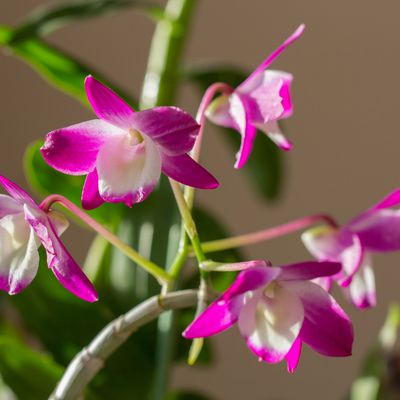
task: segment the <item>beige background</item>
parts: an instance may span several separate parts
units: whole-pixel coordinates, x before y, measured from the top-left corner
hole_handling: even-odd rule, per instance
[[[214,129],[208,128],[203,162],[222,180],[221,189],[201,194],[199,200],[219,214],[235,234],[269,226],[303,215],[320,211],[332,212],[341,222],[370,205],[399,184],[400,172],[398,122],[399,113],[400,29],[399,19],[400,3],[394,0],[373,1],[357,0],[318,1],[202,0],[199,5],[186,56],[189,62],[223,61],[250,68],[257,64],[301,22],[307,23],[307,33],[275,63],[274,67],[292,72],[295,76],[293,91],[296,110],[294,117],[287,123],[287,130],[295,143],[294,151],[286,155],[286,182],[283,199],[276,205],[267,205],[255,198],[242,173],[232,169],[233,159]],[[379,302],[377,309],[361,313],[345,305],[353,318],[356,334],[353,358],[347,359],[327,359],[305,348],[299,368],[295,375],[287,375],[284,365],[271,366],[258,363],[248,350],[235,329],[214,339],[218,349],[218,361],[212,370],[182,366],[175,370],[173,382],[176,387],[204,387],[219,399],[341,399],[357,372],[364,352],[373,342],[384,316],[387,304],[400,296],[398,291],[400,254],[375,257]],[[31,69],[13,58],[0,55],[0,126],[2,138],[0,149],[0,172],[23,183],[23,176],[20,159],[28,142],[44,135],[47,131],[89,118],[92,114],[77,103],[49,87]],[[153,25],[144,17],[131,11],[72,25],[51,35],[50,40],[91,64],[134,93],[139,93]],[[287,238],[249,248],[248,257],[269,258],[278,264],[309,258],[295,234]],[[45,2],[40,0],[0,0],[0,23],[17,24],[32,7]],[[198,99],[185,90],[178,103],[194,113]],[[73,253],[82,261],[85,249],[72,241],[69,233]],[[85,244],[89,243],[89,235],[77,230],[81,234]]]

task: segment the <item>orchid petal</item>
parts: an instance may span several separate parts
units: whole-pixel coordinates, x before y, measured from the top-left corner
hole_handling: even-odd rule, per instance
[[[21,213],[22,211],[22,205],[12,197],[7,195],[0,194],[0,219],[7,215]]]
[[[353,277],[352,281],[348,287],[343,289],[348,296],[356,307],[360,309],[373,308],[376,304],[376,295],[375,278],[374,273],[372,267],[372,262],[370,254],[366,253],[362,265],[358,271]]]
[[[97,169],[96,168],[87,175],[83,188],[82,193],[82,207],[87,210],[94,209],[102,205],[104,201],[99,192],[99,186]]]
[[[290,97],[288,91],[290,83],[289,83],[293,78],[291,74],[278,71],[272,71],[268,70],[259,75],[259,78],[253,83],[253,87],[246,88],[248,92],[244,93],[238,89],[237,92],[248,97],[252,107],[248,107],[247,111],[250,112],[250,119],[252,123],[258,123],[262,124],[272,120],[275,120],[281,117],[285,110],[283,106],[283,99],[281,96],[281,92],[284,85],[285,103],[288,107],[288,100],[290,103]]]
[[[251,153],[254,143],[256,137],[257,131],[255,127],[250,121],[250,115],[247,111],[246,106],[250,106],[250,102],[246,101],[245,97],[240,96],[234,92],[230,97],[230,113],[234,120],[236,128],[241,134],[241,143],[239,151],[237,154],[236,158],[235,168],[242,168],[248,159]]]
[[[257,128],[262,131],[281,149],[285,151],[290,151],[293,146],[292,142],[288,139],[285,136],[280,129],[278,122],[275,120],[268,122],[264,124],[256,124]]]
[[[57,236],[61,236],[68,228],[69,226],[69,222],[65,216],[61,213],[57,211],[51,210],[47,213],[47,215],[51,223],[54,228],[57,235]]]
[[[41,149],[41,152],[46,162],[53,168],[61,172],[72,175],[83,175],[91,172],[94,168],[96,164],[96,159],[100,148],[106,143],[108,138],[118,135],[123,135],[125,132],[102,120],[91,120],[64,128],[53,131],[47,134],[45,142]]]
[[[32,206],[38,208],[38,207],[30,195],[26,192],[19,186],[5,177],[0,175],[0,183],[4,188],[10,195],[10,196],[16,200],[21,204],[27,203]]]
[[[289,352],[299,334],[302,324],[304,316],[304,311],[302,303],[298,296],[294,293],[281,287],[275,287],[270,298],[261,289],[249,300],[246,303],[240,312],[238,321],[240,332],[245,339],[250,349],[261,359],[267,362],[274,363],[280,362]]]
[[[353,328],[350,319],[332,297],[320,287],[314,283],[310,282],[281,282],[285,287],[296,292],[303,302],[305,313],[303,325],[300,333],[302,341],[321,354],[329,356],[347,356],[351,355],[353,339]]]
[[[300,358],[302,347],[302,342],[299,336],[294,342],[291,348],[285,357],[287,364],[287,368],[289,373],[293,373],[296,369]]]
[[[231,263],[219,265],[212,268],[212,271],[224,272],[233,271],[242,271],[257,267],[265,267],[272,266],[264,260],[252,260],[250,261],[241,262],[235,263]]]
[[[36,275],[39,263],[38,247],[40,243],[37,239],[34,231],[25,220],[23,211],[18,214],[13,214],[5,217],[0,220],[0,289],[6,291],[10,294],[16,294],[20,292],[28,286]]]
[[[39,214],[28,207],[24,205],[25,217],[39,238],[47,253],[47,260],[48,266],[53,272],[56,277],[65,288],[78,297],[84,300],[91,302],[98,300],[97,294],[92,284],[68,252],[58,237],[52,224],[45,214]]]
[[[256,267],[240,272],[233,283],[222,295],[222,299],[227,300],[231,299],[236,296],[243,294],[249,291],[253,291],[262,287],[266,285],[271,282],[279,276],[280,272],[280,268],[274,268],[261,265],[261,266]]]
[[[134,112],[131,107],[114,92],[91,76],[88,76],[85,80],[85,88],[88,99],[94,111],[99,118],[108,122],[111,124],[116,126],[125,130],[131,128],[131,122]]]
[[[161,173],[161,159],[159,151],[155,143],[150,139],[146,137],[141,143],[135,143],[129,135],[114,138],[107,143],[100,151],[97,158],[98,186],[100,195],[106,202],[122,202],[130,207],[135,203],[145,200],[154,188],[158,181]]]
[[[151,109],[138,112],[134,114],[131,120],[132,124],[132,129],[136,129],[141,133],[148,136],[158,144],[162,148],[162,152],[171,156],[184,154],[190,151],[193,147],[200,128],[196,121],[188,114],[179,108],[173,107],[157,107]]]
[[[262,62],[244,82],[240,84],[239,88],[242,90],[246,90],[246,86],[252,83],[253,79],[257,79],[258,75],[262,73],[282,52],[302,35],[305,29],[305,24],[301,24],[291,36],[287,39],[272,53]]]
[[[322,288],[327,292],[331,292],[334,278],[332,277],[320,277],[322,278],[317,278],[312,280],[312,282],[318,285]]]
[[[381,209],[366,215],[363,219],[359,219],[358,222],[348,226],[349,229],[357,233],[358,236],[364,247],[370,251],[381,252],[395,251],[400,250],[400,210]]]
[[[161,152],[162,162],[162,172],[169,177],[185,185],[202,189],[216,189],[219,185],[218,181],[207,170],[186,154],[172,157]]]
[[[183,334],[184,338],[191,339],[205,337],[217,334],[231,327],[235,322],[236,324],[241,309],[244,303],[244,295],[240,295],[229,299],[221,298],[215,301],[187,327]]]
[[[230,95],[221,95],[211,102],[206,111],[206,117],[212,122],[217,125],[233,129],[238,129],[237,123],[235,121],[230,112]]]
[[[309,280],[321,277],[331,276],[337,273],[341,270],[341,264],[336,262],[320,262],[310,261],[308,262],[298,263],[280,267],[282,271],[279,276],[279,281],[286,280],[284,281],[299,280]]]
[[[384,209],[400,205],[400,187],[389,194],[382,200],[373,206],[370,210],[377,210]]]

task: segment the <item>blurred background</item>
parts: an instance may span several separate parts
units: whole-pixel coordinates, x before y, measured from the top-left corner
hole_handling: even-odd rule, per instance
[[[214,126],[207,125],[203,162],[223,183],[217,191],[199,193],[198,200],[218,215],[233,234],[257,230],[315,212],[329,212],[342,223],[369,206],[400,184],[400,137],[398,129],[400,78],[400,26],[398,22],[400,3],[394,0],[375,2],[337,0],[333,2],[323,1],[203,0],[198,3],[185,57],[190,64],[224,63],[252,69],[302,22],[307,26],[306,34],[274,63],[273,68],[291,72],[295,77],[293,88],[295,115],[285,123],[285,130],[295,145],[292,152],[284,155],[284,185],[280,198],[268,204],[255,196],[243,171],[234,171],[232,154]],[[354,322],[356,337],[353,357],[346,359],[323,358],[305,346],[298,370],[292,375],[287,374],[285,365],[272,366],[258,362],[245,345],[237,330],[233,329],[212,339],[217,349],[217,359],[212,368],[189,367],[182,363],[173,372],[173,386],[179,388],[205,388],[218,399],[315,399],[336,400],[343,397],[360,368],[361,360],[374,341],[384,318],[388,303],[399,300],[400,254],[375,257],[379,305],[373,310],[361,312],[355,310],[337,293],[338,300],[350,314]],[[26,145],[51,130],[94,117],[91,113],[75,101],[53,89],[28,67],[15,58],[0,53],[0,124],[2,143],[0,147],[0,173],[26,186],[21,161]],[[154,24],[133,9],[124,12],[74,23],[50,35],[48,40],[99,69],[132,94],[139,94],[144,73]],[[246,248],[246,256],[253,258],[268,258],[278,265],[311,258],[301,244],[298,234]],[[35,0],[0,1],[0,24],[15,25],[33,8],[49,1]],[[75,227],[65,237],[78,261],[83,259],[92,234]],[[186,87],[180,94],[178,105],[195,114],[199,100],[198,93]]]

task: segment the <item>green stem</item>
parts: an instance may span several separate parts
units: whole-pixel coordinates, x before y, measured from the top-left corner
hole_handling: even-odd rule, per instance
[[[139,265],[158,280],[161,285],[168,283],[171,279],[171,276],[163,269],[151,261],[147,259],[107,229],[62,195],[55,194],[47,197],[40,206],[46,213],[54,203],[59,203],[74,214],[80,219],[122,252],[133,261]]]
[[[197,2],[196,0],[169,0],[166,6],[163,19],[158,22],[153,36],[145,79],[143,85],[140,103],[140,108],[143,109],[163,105],[172,105],[176,96],[181,59],[185,43],[188,36],[189,24],[193,9]],[[158,327],[156,370],[155,375],[154,390],[152,394],[152,400],[164,400],[167,392],[170,366],[172,358],[174,338],[174,316],[170,313],[166,318],[160,321]],[[188,242],[184,227],[183,221],[178,253],[170,268],[170,272],[175,282],[187,258],[188,252]],[[173,285],[167,285],[163,288],[167,290]]]
[[[169,105],[173,104],[176,94],[177,83],[179,79],[179,67],[183,50],[188,33],[190,19],[193,9],[197,2],[196,0],[169,0],[164,11],[164,18],[158,22],[153,36],[147,68],[142,90],[140,105],[141,109],[148,108],[160,105]]]

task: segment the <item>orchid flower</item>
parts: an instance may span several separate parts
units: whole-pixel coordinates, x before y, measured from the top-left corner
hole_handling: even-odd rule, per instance
[[[68,226],[68,222],[63,215],[54,211],[44,212],[26,192],[17,185],[1,175],[0,183],[10,195],[0,194],[0,289],[5,291],[12,295],[17,294],[27,287],[32,281],[36,275],[39,263],[38,247],[42,244],[47,254],[47,265],[65,288],[80,298],[90,302],[97,301],[96,291],[89,280],[65,248],[59,238]]]
[[[292,116],[293,109],[290,92],[290,87],[294,76],[285,72],[274,70],[266,70],[275,59],[291,44],[301,36],[305,29],[305,25],[300,25],[296,31],[280,46],[271,54],[236,88],[231,93],[223,94],[215,99],[207,109],[206,116],[215,124],[237,130],[241,135],[241,145],[237,157],[235,168],[242,168],[250,156],[258,129],[264,132],[283,150],[291,150],[292,144],[282,133],[278,125],[278,120]]]
[[[196,188],[211,189],[218,187],[216,179],[187,154],[193,148],[200,127],[191,116],[176,107],[157,107],[152,109],[136,112],[111,90],[90,76],[85,79],[85,88],[90,104],[99,119],[88,121],[53,131],[47,134],[45,142],[41,150],[44,158],[51,167],[66,174],[75,175],[87,175],[82,194],[82,206],[87,209],[96,208],[104,202],[122,202],[129,206],[146,199],[158,182],[161,172],[179,182]]]
[[[395,210],[390,208],[400,204],[400,189],[397,189],[375,205],[340,228],[326,227],[319,227],[311,229],[303,233],[302,238],[304,244],[310,253],[319,260],[341,262],[342,270],[335,276],[324,278],[318,282],[326,289],[330,289],[334,279],[344,288],[345,293],[351,300],[355,306],[362,309],[372,307],[376,304],[376,296],[374,272],[372,268],[371,253],[382,253],[400,250],[400,210]]]
[[[350,356],[353,339],[353,331],[351,322],[345,313],[329,294],[310,280],[319,277],[332,275],[340,271],[340,264],[329,262],[307,262],[272,268],[263,260],[247,262],[225,266],[225,270],[244,269],[229,288],[201,314],[191,323],[184,333],[184,337],[189,339],[212,336],[229,328],[237,322],[241,333],[251,351],[257,355],[259,359],[271,363],[277,363],[286,358],[289,372],[293,372],[297,367],[303,342],[321,354],[329,356]]]

